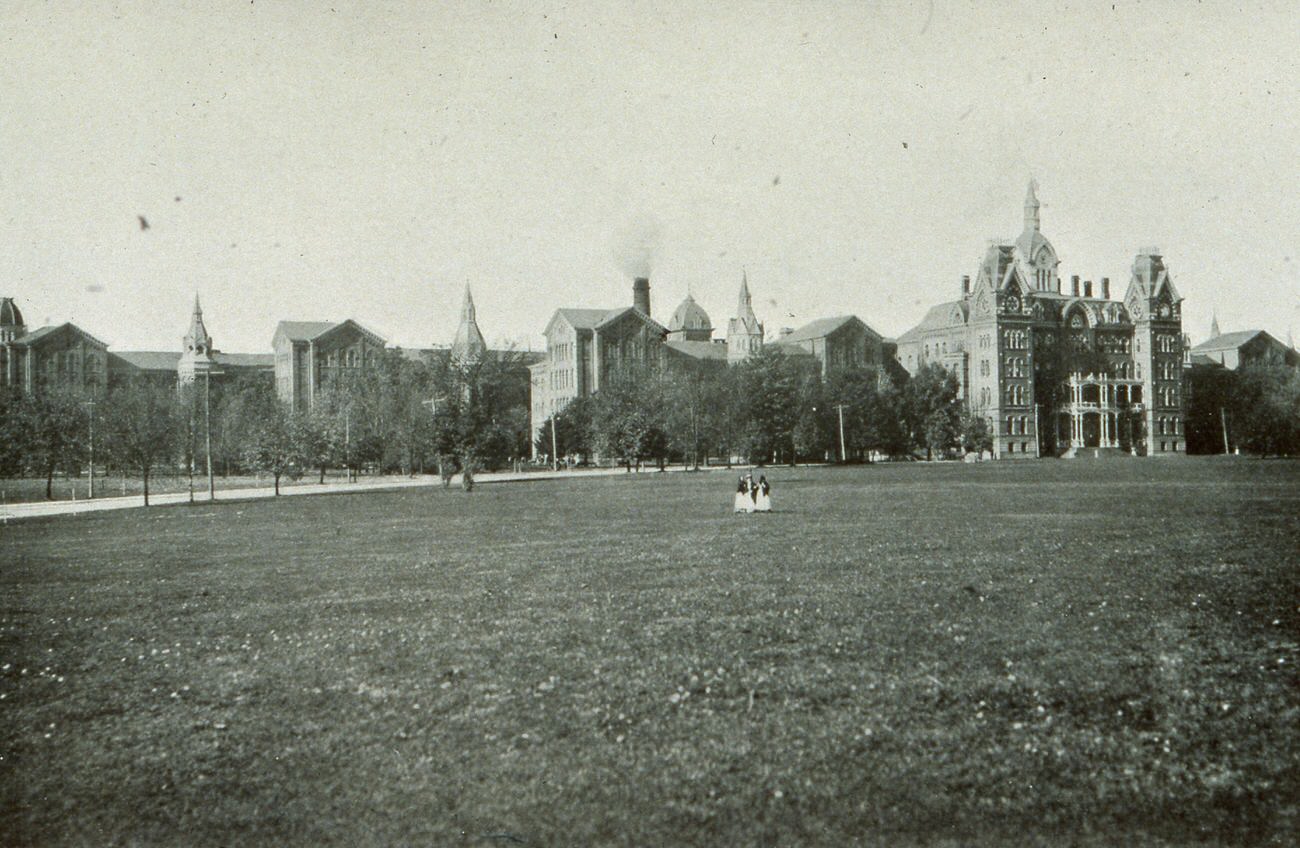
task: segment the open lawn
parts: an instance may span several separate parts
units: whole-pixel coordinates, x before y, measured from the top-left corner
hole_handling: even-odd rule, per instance
[[[482,486],[471,494],[433,489],[137,510],[24,522],[0,528],[0,832],[4,844],[671,845],[1296,844],[1300,828],[1300,464],[1219,458],[770,469],[776,514],[733,517],[731,474],[675,474]]]

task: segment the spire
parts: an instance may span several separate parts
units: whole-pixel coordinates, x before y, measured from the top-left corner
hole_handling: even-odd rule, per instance
[[[743,317],[746,313],[752,314],[752,299],[747,284],[747,272],[742,268],[742,283],[739,294],[738,315]]]
[[[203,319],[201,307],[198,294],[196,293],[191,322],[189,329],[183,340],[186,352],[202,357],[209,357],[212,349],[212,340],[206,329]]]
[[[1032,177],[1029,183],[1024,208],[1026,231],[1038,231],[1040,227],[1040,217],[1039,212],[1040,204],[1036,195],[1037,183]]]
[[[1217,311],[1212,314],[1212,321],[1210,327],[1210,339],[1216,338],[1221,335],[1217,317]]]
[[[452,347],[452,356],[463,362],[473,361],[482,357],[486,350],[486,344],[477,324],[475,308],[470,288],[467,282],[461,313],[460,323]]]

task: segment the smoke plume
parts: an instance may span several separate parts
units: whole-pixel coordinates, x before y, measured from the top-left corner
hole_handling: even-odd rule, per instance
[[[647,213],[641,213],[630,219],[615,235],[612,246],[612,256],[624,273],[630,277],[650,277],[652,269],[662,241],[662,228],[657,218]]]

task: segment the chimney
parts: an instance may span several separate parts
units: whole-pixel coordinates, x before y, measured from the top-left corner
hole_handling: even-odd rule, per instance
[[[1103,277],[1101,280],[1101,297],[1106,300],[1110,300],[1110,282],[1108,277]]]
[[[963,295],[970,295],[970,275],[963,275],[961,279],[962,281],[962,291]]]
[[[780,327],[778,334],[778,338],[783,339],[793,334],[794,329],[790,327]]]
[[[1088,298],[1092,298],[1093,285],[1091,280],[1084,281],[1084,296]]]
[[[644,277],[635,277],[633,287],[633,306],[641,311],[647,316],[651,316],[650,305],[650,283],[648,278]]]
[[[1071,275],[1072,291],[1072,296],[1078,297],[1080,293],[1080,279],[1079,275]]]

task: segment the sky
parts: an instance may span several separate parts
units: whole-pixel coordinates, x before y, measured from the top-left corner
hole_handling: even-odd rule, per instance
[[[119,350],[178,350],[197,293],[218,350],[267,352],[278,320],[358,320],[404,348],[451,343],[468,283],[488,342],[541,350],[545,324],[556,308],[631,305],[631,270],[649,264],[654,317],[664,323],[689,292],[724,334],[744,272],[768,334],[824,316],[854,313],[887,337],[903,333],[933,304],[959,296],[961,274],[973,275],[989,241],[1020,233],[1027,181],[1038,180],[1043,232],[1057,249],[1062,277],[1111,278],[1113,297],[1122,297],[1138,249],[1158,246],[1184,301],[1184,329],[1200,342],[1215,312],[1222,328],[1300,334],[1300,34],[1293,3],[644,2],[526,3],[376,2],[83,3],[5,0],[0,22],[0,294],[16,298],[29,327],[71,320]]]

